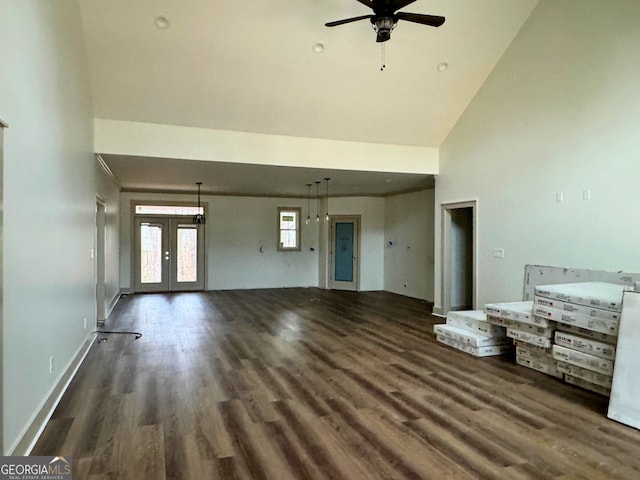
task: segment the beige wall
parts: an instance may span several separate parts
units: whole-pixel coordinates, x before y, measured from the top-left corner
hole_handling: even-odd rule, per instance
[[[441,285],[440,204],[477,199],[478,277],[478,303],[521,300],[525,263],[615,271],[640,271],[640,224],[635,219],[634,210],[640,198],[638,183],[640,176],[638,121],[640,117],[640,47],[640,2],[633,0],[600,1],[596,0],[542,0],[442,146],[440,170],[436,188],[436,307],[441,303]],[[493,248],[504,248],[505,258],[492,258]],[[591,200],[582,199],[584,190],[590,190]],[[564,202],[556,202],[557,192],[563,192]]]
[[[434,203],[435,191],[431,189],[417,192],[387,197],[385,203],[384,283],[384,290],[433,302],[434,238]]]
[[[364,170],[429,174],[438,174],[438,148],[341,141],[199,128],[99,119],[95,119],[95,152],[103,154],[115,154],[223,162],[346,170]]]
[[[115,183],[114,179],[105,172],[96,161],[96,188],[97,196],[105,203],[105,310],[107,317],[115,305],[120,294],[120,265],[119,261],[120,241],[120,197],[119,186]]]
[[[3,366],[4,408],[4,450],[9,452],[25,431],[90,333],[83,325],[84,317],[93,318],[95,310],[95,291],[91,251],[93,247],[95,224],[95,199],[92,112],[78,1],[0,0],[0,56],[2,60],[0,116],[11,125],[4,135],[4,312]],[[49,359],[54,356],[54,372],[49,373]]]
[[[207,222],[205,226],[206,258],[207,266],[206,289],[213,290],[257,288],[301,287],[318,286],[318,227],[314,221],[308,226],[301,222],[301,250],[294,252],[277,252],[277,206],[303,208],[303,219],[306,218],[306,199],[241,197],[204,195],[201,200],[207,207]],[[133,274],[131,202],[145,200],[157,202],[195,202],[195,195],[121,193],[121,288],[126,292],[133,286]]]

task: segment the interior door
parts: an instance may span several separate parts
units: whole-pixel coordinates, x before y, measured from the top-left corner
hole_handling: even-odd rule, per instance
[[[192,291],[204,289],[204,266],[203,255],[204,251],[203,232],[204,227],[191,223],[191,217],[186,218],[178,217],[136,217],[135,223],[136,237],[135,286],[136,292]]]
[[[359,281],[359,217],[332,217],[331,222],[331,245],[330,256],[331,268],[329,285],[331,289],[358,291]]]

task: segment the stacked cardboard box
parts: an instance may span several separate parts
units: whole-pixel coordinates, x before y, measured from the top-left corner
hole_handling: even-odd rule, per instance
[[[558,330],[555,334],[555,344],[553,348],[553,356],[558,362],[559,370],[564,373],[567,382],[604,395],[609,395],[615,358],[615,345],[617,338],[624,286],[599,282],[579,283],[535,287],[534,314],[539,318],[546,318],[557,322]]]
[[[492,325],[487,322],[486,315],[481,311],[459,311],[447,313],[447,323],[434,325],[434,330],[437,341],[444,344],[478,357],[501,355],[508,353],[512,350],[510,339],[506,336],[505,327]]]
[[[533,302],[513,302],[509,303],[498,303],[485,305],[485,310],[489,323],[507,328],[507,336],[513,339],[516,346],[516,363],[561,379],[563,374],[558,369],[557,362],[554,358],[552,352],[553,336],[556,325],[554,321],[539,317],[533,316]]]

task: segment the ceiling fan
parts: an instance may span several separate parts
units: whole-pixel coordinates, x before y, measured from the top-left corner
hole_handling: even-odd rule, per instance
[[[325,26],[332,27],[365,19],[369,19],[377,35],[376,41],[379,43],[388,41],[394,28],[399,20],[403,20],[430,26],[435,27],[439,27],[445,22],[445,18],[441,16],[428,15],[403,12],[397,12],[399,10],[416,1],[417,0],[355,0],[371,9],[375,13],[326,23]]]

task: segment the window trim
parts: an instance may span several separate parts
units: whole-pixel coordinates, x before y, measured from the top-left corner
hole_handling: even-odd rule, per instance
[[[276,231],[277,235],[276,243],[277,247],[277,251],[282,252],[301,251],[301,235],[300,220],[302,212],[302,207],[277,207],[277,227]],[[281,246],[280,238],[282,230],[280,223],[281,212],[296,212],[296,225],[295,229],[296,235],[296,247],[285,247]],[[288,228],[283,230],[289,230]]]

